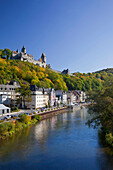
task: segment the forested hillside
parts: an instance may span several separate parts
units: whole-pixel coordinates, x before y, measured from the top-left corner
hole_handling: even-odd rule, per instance
[[[106,68],[108,69],[104,69],[96,72],[97,73],[104,73],[106,76],[106,73],[110,73],[108,74],[111,75],[113,74],[113,68]]]
[[[26,62],[18,61],[14,60],[0,59],[0,84],[7,84],[9,81],[14,80],[21,82],[26,82],[30,84],[34,84],[38,86],[39,87],[50,88],[66,90],[81,90],[85,91],[94,90],[101,90],[103,83],[105,80],[113,75],[112,73],[113,69],[112,68],[110,72],[105,71],[101,71],[93,73],[86,73],[88,74],[82,73],[73,73],[73,76],[65,75],[54,72],[47,68],[45,69],[33,64]]]

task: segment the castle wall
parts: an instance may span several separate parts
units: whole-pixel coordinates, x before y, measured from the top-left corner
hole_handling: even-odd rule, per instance
[[[26,50],[24,46],[23,47],[20,53],[17,52],[19,51],[12,51],[12,54],[11,59],[20,60],[25,62],[29,62],[39,66],[42,67],[46,68],[46,57],[44,53],[42,53],[41,59],[43,55],[43,60],[42,61],[40,60],[38,61],[33,59],[35,58],[31,55],[26,53]]]

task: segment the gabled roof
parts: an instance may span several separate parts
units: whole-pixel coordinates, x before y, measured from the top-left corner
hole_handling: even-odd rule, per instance
[[[0,104],[0,110],[6,109],[10,109],[11,108],[4,106],[6,105]]]
[[[42,88],[39,88],[35,85],[30,85],[30,90],[33,91],[42,91]]]

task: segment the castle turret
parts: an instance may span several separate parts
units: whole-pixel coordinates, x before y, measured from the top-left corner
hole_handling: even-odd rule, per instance
[[[43,52],[41,56],[42,62],[46,63],[46,56]]]
[[[21,50],[21,52],[26,53],[26,48],[23,46]]]
[[[19,50],[17,48],[16,52],[19,53]]]

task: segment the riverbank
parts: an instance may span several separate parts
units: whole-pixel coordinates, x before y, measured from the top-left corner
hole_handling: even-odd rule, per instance
[[[12,120],[11,122],[11,120],[7,122],[4,122],[0,123],[0,139],[5,139],[12,136],[13,135],[17,134],[17,133],[23,129],[28,126],[33,125],[40,121],[51,117],[55,115],[59,114],[63,112],[67,109],[67,107],[63,107],[63,108],[56,109],[43,112],[36,114],[36,112],[32,115],[33,114],[29,115],[25,114],[20,115],[18,119],[17,118],[16,116],[16,120]]]
[[[20,119],[11,121],[9,122],[5,122],[0,124],[0,139],[5,139],[12,136],[12,135],[16,135],[18,132],[22,131],[22,129],[26,128],[28,126],[33,125],[40,121],[41,120],[41,116],[37,115],[33,115],[35,116],[31,119],[31,117],[25,114],[24,114],[20,116]]]

